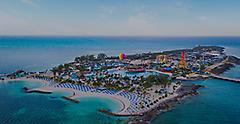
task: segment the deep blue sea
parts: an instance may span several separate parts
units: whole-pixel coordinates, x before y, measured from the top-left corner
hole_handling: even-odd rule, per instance
[[[12,72],[18,69],[22,69],[32,71],[37,71],[46,69],[65,62],[71,61],[77,56],[88,54],[92,54],[105,53],[108,55],[117,55],[121,52],[128,54],[138,53],[145,52],[153,52],[173,49],[186,48],[191,48],[197,45],[214,45],[225,46],[227,52],[236,55],[240,56],[239,47],[240,49],[240,37],[28,37],[20,36],[16,37],[2,36],[0,39],[0,73]]]
[[[23,69],[29,71],[40,71],[65,62],[71,61],[77,56],[88,54],[106,53],[108,55],[118,55],[119,51],[127,54],[131,54],[145,52],[152,52],[183,48],[190,48],[199,45],[217,45],[227,47],[226,52],[240,57],[240,37],[32,37],[20,36],[16,37],[4,36],[0,36],[0,74],[12,72],[18,69]],[[109,99],[93,98],[82,99],[79,105],[67,102],[59,98],[63,93],[55,93],[51,95],[29,94],[25,94],[20,91],[23,86],[34,87],[41,86],[36,82],[30,82],[17,81],[15,82],[0,82],[0,122],[8,124],[11,123],[20,123],[24,124],[29,123],[66,123],[70,124],[75,123],[86,124],[103,124],[120,123],[126,119],[122,118],[115,118],[98,113],[96,109],[103,108],[107,108],[114,110],[118,108],[117,104]],[[174,109],[169,112],[160,115],[151,123],[156,124],[214,124],[218,123],[223,124],[240,124],[240,106],[240,84],[220,80],[210,79],[212,80],[188,82],[193,83],[202,84],[208,87],[200,89],[200,95],[186,99]],[[240,78],[240,66],[237,66],[222,75],[230,77]]]

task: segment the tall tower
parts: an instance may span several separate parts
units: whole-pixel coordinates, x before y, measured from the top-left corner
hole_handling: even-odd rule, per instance
[[[185,59],[185,51],[182,51],[181,54],[181,58],[179,62],[179,68],[186,68],[186,64],[187,66]]]

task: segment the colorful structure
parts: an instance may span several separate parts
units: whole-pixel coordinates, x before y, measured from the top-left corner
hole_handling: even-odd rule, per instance
[[[126,55],[124,53],[120,53],[119,56],[119,60],[122,60],[126,58]]]
[[[170,67],[165,67],[167,68],[162,68],[161,71],[164,72],[172,72],[172,68]]]
[[[156,61],[162,63],[166,63],[168,60],[168,56],[166,55],[159,55],[156,57]]]
[[[181,54],[181,58],[179,62],[179,68],[186,68],[186,64],[187,66],[185,59],[185,51],[182,51]]]
[[[126,68],[128,72],[145,72],[145,69],[143,67],[139,66],[130,66]]]

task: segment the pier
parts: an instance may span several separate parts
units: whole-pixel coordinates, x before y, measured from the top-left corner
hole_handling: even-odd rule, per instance
[[[230,81],[233,82],[240,83],[240,79],[233,78],[225,77],[213,74],[211,74],[211,77],[222,80]]]

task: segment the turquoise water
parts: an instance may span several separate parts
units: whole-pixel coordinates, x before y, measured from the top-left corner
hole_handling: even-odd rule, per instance
[[[0,36],[0,74],[11,72],[18,69],[22,69],[32,71],[37,71],[49,68],[55,65],[70,61],[76,56],[88,54],[96,54],[100,52],[106,53],[109,55],[117,55],[120,51],[128,54],[153,51],[161,51],[170,49],[189,48],[199,45],[218,45],[227,47],[227,52],[236,55],[240,57],[240,37],[154,37],[6,37]],[[56,92],[50,95],[34,94],[26,94],[22,93],[21,89],[23,86],[34,87],[32,88],[41,86],[38,82],[28,83],[22,81],[16,81],[18,82],[0,83],[0,120],[1,124],[18,123],[22,124],[31,123],[40,123],[38,124],[49,123],[53,124],[62,123],[71,123],[103,124],[120,123],[126,119],[124,118],[117,118],[104,115],[96,111],[99,108],[107,108],[116,111],[118,104],[114,101],[108,99],[96,98],[89,98],[81,100],[80,104],[75,104],[61,99],[61,95],[70,95],[66,92]],[[235,83],[218,80],[209,80],[205,81],[197,81],[191,82],[206,85],[207,87],[200,90],[200,95],[187,99],[181,104],[177,105],[175,109],[169,112],[160,115],[151,123],[156,124],[193,124],[214,124],[219,123],[236,124],[240,123],[238,118],[240,115],[240,85]],[[223,74],[224,76],[239,78],[239,66]]]
[[[201,81],[195,82],[193,83],[202,84],[208,87],[200,90],[200,95],[187,99],[181,104],[176,106],[175,109],[169,112],[160,115],[151,123],[156,124],[194,124],[218,124],[216,123],[223,124],[239,124],[240,122],[239,118],[240,112],[240,105],[239,103],[240,99],[240,95],[239,93],[240,89],[240,85],[238,84],[233,83],[224,81],[216,80],[209,80],[205,81]]]
[[[119,118],[102,114],[103,113],[98,112],[98,109],[105,109],[109,110],[113,112],[118,112],[120,108],[120,104],[116,101],[106,98],[90,97],[87,97],[83,98],[79,98],[80,102],[79,104],[68,104],[68,105],[65,109],[66,114],[68,118],[64,121],[62,122],[72,124],[78,123],[95,124],[97,123],[102,124],[106,124],[123,123],[126,118]]]
[[[123,76],[134,77],[135,76],[139,77],[143,76],[146,77],[150,75],[159,75],[159,73],[153,72],[146,72],[148,71],[144,72],[128,72],[120,70],[112,70],[108,71],[109,73],[110,74],[119,74]]]
[[[107,109],[114,112],[119,111],[121,105],[116,101],[106,98],[89,97],[87,98],[79,98],[80,102],[79,105],[59,98],[63,95],[70,95],[66,92],[56,92],[50,95],[36,94],[29,94],[23,93],[21,89],[25,86],[33,88],[41,86],[40,82],[37,82],[13,81],[9,82],[0,82],[0,99],[1,97],[0,106],[0,120],[1,124],[8,124],[13,123],[24,124],[28,123],[41,124],[46,123],[57,124],[61,123],[68,124],[78,123],[85,124],[94,124],[98,123],[99,124],[122,123],[126,118],[118,118],[102,114],[96,110],[100,109]]]
[[[221,75],[228,77],[235,78],[239,78],[240,80],[240,65],[235,66],[237,67],[232,68],[228,71],[225,72]]]
[[[221,80],[211,79],[210,80],[202,81],[194,81],[190,83],[202,84],[201,85],[206,85],[206,88],[202,88],[199,92],[200,92],[200,95],[186,99],[183,103],[176,106],[172,111],[160,115],[151,123],[156,124],[194,124],[218,124],[216,123],[223,124],[239,124],[240,122],[239,116],[240,114],[240,103],[239,105],[240,97],[240,84],[235,83]],[[233,68],[227,72],[222,75],[229,77],[237,78],[240,74],[239,70],[239,66],[235,67],[237,68]]]

